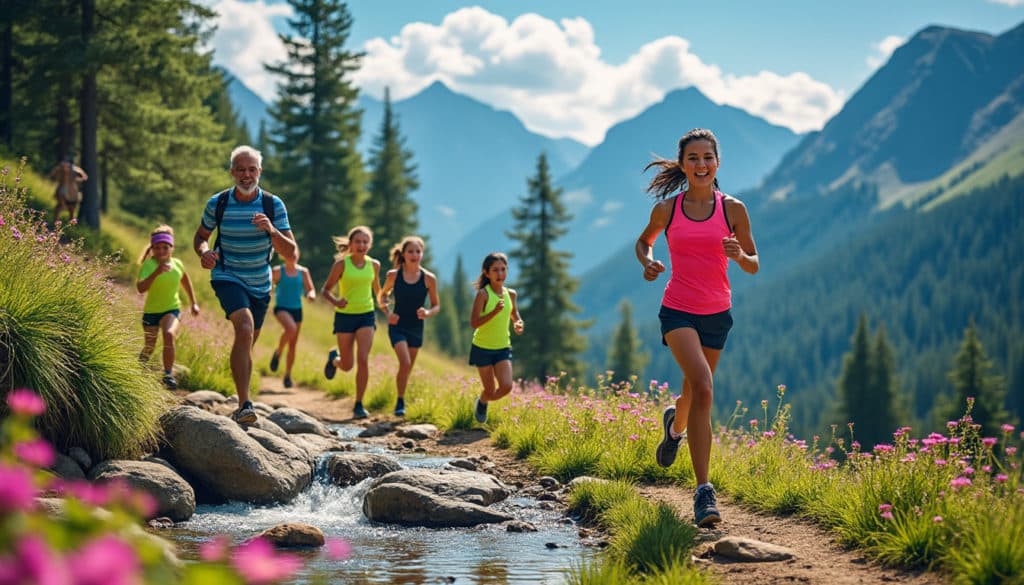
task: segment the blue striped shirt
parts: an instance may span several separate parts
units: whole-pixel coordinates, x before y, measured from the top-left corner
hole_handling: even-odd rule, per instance
[[[272,197],[274,208],[273,226],[280,231],[290,230],[286,207],[279,197],[259,189],[256,198],[250,202],[241,202],[236,199],[232,188],[220,227],[221,262],[212,270],[211,280],[235,282],[247,288],[252,294],[261,296],[270,294],[272,281],[269,254],[272,243],[266,232],[257,228],[252,222],[254,215],[263,212],[262,196]],[[216,227],[215,216],[218,193],[212,196],[205,206],[201,225],[212,232]]]

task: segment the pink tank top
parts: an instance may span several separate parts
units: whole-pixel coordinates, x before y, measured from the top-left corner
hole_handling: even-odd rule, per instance
[[[722,239],[731,235],[723,195],[720,191],[715,191],[713,211],[708,218],[700,221],[687,218],[682,206],[686,193],[676,196],[668,225],[665,230],[671,265],[671,276],[665,288],[662,304],[672,309],[700,315],[710,315],[728,310],[731,306],[731,291],[727,273],[728,259],[724,252]]]

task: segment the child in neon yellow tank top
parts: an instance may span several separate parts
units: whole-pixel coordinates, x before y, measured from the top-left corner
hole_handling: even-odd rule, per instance
[[[143,363],[148,362],[155,348],[158,334],[162,332],[163,345],[162,358],[164,372],[162,381],[168,389],[177,389],[177,382],[173,375],[173,367],[175,356],[175,339],[179,324],[180,307],[179,286],[184,288],[191,302],[190,312],[197,316],[200,310],[191,282],[180,260],[173,257],[174,237],[173,227],[161,224],[152,231],[150,244],[143,252],[139,260],[140,268],[136,291],[147,294],[143,310],[144,345],[139,357]]]
[[[368,382],[368,358],[376,326],[374,313],[375,301],[380,292],[379,270],[381,263],[367,255],[372,245],[372,231],[367,226],[356,226],[349,231],[347,236],[334,238],[338,253],[330,273],[321,290],[321,296],[335,307],[334,333],[337,339],[337,348],[330,350],[324,369],[325,377],[332,380],[338,368],[346,372],[356,366],[356,399],[352,418],[366,418],[368,414],[362,403]]]
[[[493,252],[485,257],[477,284],[478,292],[474,299],[470,320],[474,332],[469,363],[477,367],[481,378],[483,390],[475,405],[475,418],[480,424],[487,421],[487,405],[508,395],[512,391],[513,378],[509,329],[510,321],[516,334],[522,334],[525,325],[517,310],[515,290],[504,287],[508,269],[508,259],[504,253]]]

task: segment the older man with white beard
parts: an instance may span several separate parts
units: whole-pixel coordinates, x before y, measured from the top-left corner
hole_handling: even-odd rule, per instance
[[[194,250],[200,256],[202,268],[211,270],[211,284],[234,331],[234,339],[230,359],[232,374],[240,406],[231,417],[240,424],[252,424],[258,419],[249,399],[249,385],[252,373],[252,346],[258,338],[270,300],[271,284],[271,249],[285,258],[296,257],[297,246],[289,225],[286,207],[280,198],[259,188],[259,180],[262,170],[262,154],[251,146],[238,146],[230,154],[230,173],[236,182],[233,187],[212,196],[206,204],[201,222],[194,236]],[[219,232],[211,249],[209,239],[215,229]]]

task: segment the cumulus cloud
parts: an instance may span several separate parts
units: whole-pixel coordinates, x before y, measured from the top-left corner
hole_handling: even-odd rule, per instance
[[[287,53],[273,25],[273,19],[293,16],[292,7],[286,3],[268,4],[266,0],[257,0],[253,2],[244,2],[240,0],[218,0],[209,4],[218,14],[216,21],[217,30],[210,41],[214,52],[214,63],[224,67],[269,104],[276,99],[276,79],[264,70],[263,63],[277,63],[286,59]]]
[[[867,62],[870,67],[875,69],[886,63],[894,51],[906,42],[906,37],[891,35],[871,46],[876,53],[867,57]],[[1023,4],[1024,0],[1020,0]]]
[[[550,136],[568,136],[591,145],[598,143],[612,124],[633,116],[662,99],[669,90],[695,86],[716,103],[734,106],[799,132],[818,129],[841,108],[844,96],[829,86],[801,72],[785,74],[763,71],[755,75],[735,76],[691,53],[688,40],[674,35],[647,42],[622,64],[613,65],[603,61],[590,23],[582,18],[563,19],[557,22],[536,14],[523,14],[510,22],[477,6],[449,13],[439,25],[419,22],[406,25],[391,39],[375,38],[365,43],[363,67],[355,74],[355,82],[370,95],[381,96],[388,86],[394,99],[404,99],[439,79],[456,91],[515,114],[533,131]]]
[[[1020,6],[1024,6],[1024,0],[989,0],[989,1],[997,4],[1001,4],[1013,7]]]

